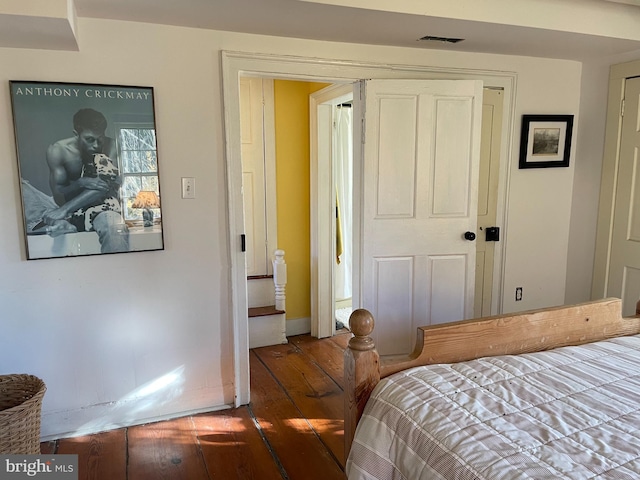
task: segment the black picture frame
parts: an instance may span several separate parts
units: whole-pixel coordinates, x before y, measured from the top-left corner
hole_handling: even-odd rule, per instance
[[[9,80],[16,148],[27,260],[132,252],[164,249],[154,98],[153,87]]]
[[[519,169],[565,167],[569,167],[570,161],[571,145],[574,115],[523,115],[522,123],[519,164]]]

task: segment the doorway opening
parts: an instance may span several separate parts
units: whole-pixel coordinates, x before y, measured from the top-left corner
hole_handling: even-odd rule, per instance
[[[241,248],[241,238],[244,233],[240,121],[239,108],[239,77],[243,75],[286,78],[293,80],[325,82],[329,84],[351,84],[359,79],[368,78],[378,79],[387,78],[442,79],[474,79],[483,80],[485,85],[503,87],[505,94],[504,110],[505,118],[502,129],[501,156],[498,215],[498,219],[504,219],[507,200],[507,182],[514,118],[513,109],[517,79],[516,74],[512,72],[465,70],[458,68],[446,68],[417,65],[382,64],[337,60],[222,51],[221,57],[223,88],[225,135],[225,154],[227,166],[228,198],[229,277],[231,285],[228,311],[232,312],[235,404],[242,405],[249,402],[249,360],[245,255]],[[492,300],[492,311],[499,314],[502,296],[502,283],[494,281],[494,296]],[[493,270],[501,276],[504,245],[496,245],[496,260]],[[357,212],[360,207],[358,199],[354,203],[355,223],[358,224]],[[354,252],[354,260],[359,259],[359,252]],[[359,266],[355,265],[356,277]]]
[[[348,325],[348,319],[353,307],[353,176],[353,85],[338,84],[332,85],[310,95],[309,104],[310,135],[311,219],[311,335],[321,338],[332,336],[336,330]]]
[[[336,259],[334,275],[335,317],[336,321],[335,330],[339,330],[348,326],[348,320],[352,310],[352,241],[353,217],[352,213],[353,193],[353,163],[352,132],[353,125],[352,104],[350,100],[333,106],[333,134],[332,139],[333,153],[332,157],[336,194],[336,250],[335,255]]]
[[[322,106],[330,113],[326,125],[329,136],[322,138],[322,152],[329,152],[322,162],[329,162],[330,183],[318,184],[316,171],[311,165],[309,144],[315,127],[310,127],[310,96],[330,84],[273,77],[252,76],[240,76],[244,224],[246,235],[246,253],[248,305],[253,309],[273,304],[273,281],[267,270],[255,277],[250,267],[256,264],[260,252],[270,259],[276,249],[284,252],[284,259],[287,265],[286,312],[280,320],[272,316],[250,317],[249,322],[250,346],[262,346],[286,342],[286,337],[311,332],[311,313],[313,298],[317,297],[311,271],[316,263],[315,254],[317,211],[323,216],[329,216],[332,211],[342,211],[341,222],[325,231],[333,231],[333,243],[324,242],[323,248],[332,250],[326,260],[331,275],[339,275],[337,283],[334,276],[329,279],[329,285],[338,285],[334,295],[342,301],[340,307],[349,307],[351,294],[351,179],[350,112],[340,105],[353,97],[351,85],[343,85],[346,93]],[[317,184],[322,189],[331,189],[334,195],[317,207],[311,200]],[[337,232],[341,233],[342,247],[338,253]],[[264,151],[271,145],[273,161]],[[269,87],[271,94],[262,96],[262,91]],[[337,170],[338,166],[347,176],[346,180]],[[337,136],[337,126],[343,135]],[[275,243],[268,239],[278,239]]]
[[[310,305],[303,302],[302,316],[289,315],[289,329],[283,315],[281,328],[270,326],[257,329],[258,334],[269,336],[264,341],[252,339],[257,327],[250,328],[250,345],[261,346],[286,342],[286,336],[310,332],[317,337],[326,337],[347,326],[352,309],[353,243],[353,90],[350,84],[336,84],[321,88],[324,84],[272,78],[241,77],[242,116],[242,150],[245,230],[248,240],[246,247],[249,307],[262,307],[273,298],[272,279],[266,278],[272,289],[261,300],[256,284],[269,276],[269,262],[262,262],[264,271],[253,277],[259,249],[264,258],[271,257],[276,248],[288,251],[294,237],[296,243],[307,243],[300,225],[309,224],[311,251],[293,257],[295,262],[310,265],[311,271],[295,272],[293,284],[304,289],[293,294],[299,299],[310,294]],[[478,227],[475,296],[476,303],[474,316],[491,315],[495,244],[485,241],[484,228],[495,228],[499,172],[502,117],[502,88],[485,88],[483,98],[481,170],[478,183]],[[276,183],[286,204],[311,204],[307,217],[276,213],[275,200]],[[287,223],[294,225],[294,230],[283,228],[282,245],[267,241],[278,237],[275,231],[278,215]],[[280,180],[276,180],[277,163],[274,159],[278,141],[281,145]],[[301,146],[292,154],[282,146],[283,141],[288,147],[296,142]],[[297,131],[291,127],[306,118],[310,123]],[[281,100],[275,102],[274,82],[278,83]],[[291,136],[308,137],[310,154],[306,156],[306,142]],[[308,178],[302,173],[306,164],[310,165]],[[288,163],[287,155],[294,155],[296,164]],[[309,190],[300,189],[300,184],[309,184]],[[288,192],[293,188],[300,196],[293,196]],[[278,134],[277,124],[287,135]],[[274,103],[279,105],[276,119]],[[250,104],[253,112],[244,111]],[[310,275],[310,282],[303,276]]]

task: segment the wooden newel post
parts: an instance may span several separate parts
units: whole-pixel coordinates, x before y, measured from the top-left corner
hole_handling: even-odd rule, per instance
[[[345,442],[345,457],[348,456],[354,436],[357,424],[363,412],[367,400],[371,392],[380,379],[379,356],[372,338],[369,336],[374,329],[374,319],[371,313],[364,309],[356,309],[350,316],[349,325],[354,336],[350,339],[348,347],[344,352],[345,416],[344,434]]]

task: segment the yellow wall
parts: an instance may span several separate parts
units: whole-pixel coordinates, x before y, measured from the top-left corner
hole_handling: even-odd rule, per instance
[[[277,227],[278,247],[285,251],[285,260],[287,264],[286,311],[287,319],[293,319],[310,317],[310,187],[309,94],[324,88],[327,84],[282,80],[274,80],[275,133],[277,192]]]

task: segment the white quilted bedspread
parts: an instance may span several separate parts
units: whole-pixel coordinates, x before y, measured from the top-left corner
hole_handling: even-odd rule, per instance
[[[401,372],[379,382],[368,402],[347,462],[346,469],[349,479],[477,479],[496,480],[519,479],[640,479],[640,336],[629,336],[585,345],[523,355],[492,357],[455,364],[431,365]]]

